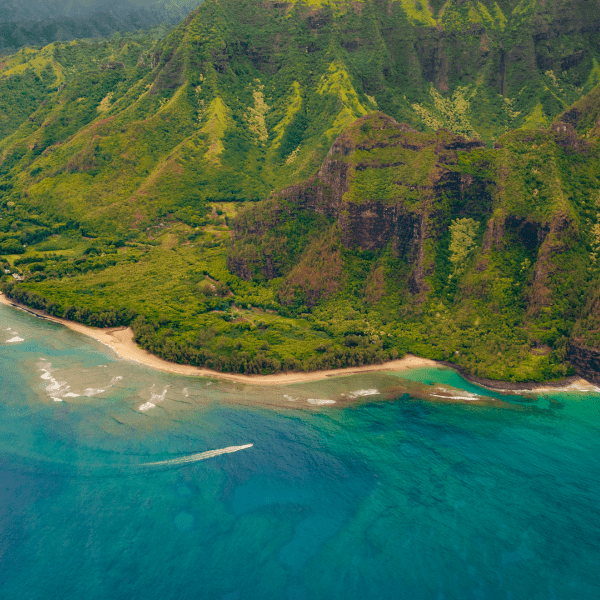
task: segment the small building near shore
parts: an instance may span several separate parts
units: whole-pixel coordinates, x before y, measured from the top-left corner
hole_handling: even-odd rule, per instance
[[[16,273],[13,273],[12,276],[16,281],[23,281],[24,279],[24,277]]]

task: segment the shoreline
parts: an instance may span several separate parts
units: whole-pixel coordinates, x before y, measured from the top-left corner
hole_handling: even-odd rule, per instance
[[[446,367],[454,370],[468,381],[486,389],[501,392],[529,391],[533,392],[591,384],[577,375],[559,381],[547,382],[527,382],[517,383],[485,379],[470,375],[461,366],[445,361],[437,361],[408,354],[403,358],[378,364],[308,372],[288,372],[269,375],[249,375],[224,373],[205,368],[169,362],[141,348],[135,343],[133,331],[130,327],[95,328],[61,318],[49,316],[43,312],[12,301],[0,291],[0,303],[29,313],[39,318],[62,325],[73,331],[93,338],[112,349],[119,358],[132,361],[166,373],[188,376],[198,376],[253,385],[273,385],[305,383],[325,380],[332,377],[384,371],[398,372],[419,368],[433,368]]]

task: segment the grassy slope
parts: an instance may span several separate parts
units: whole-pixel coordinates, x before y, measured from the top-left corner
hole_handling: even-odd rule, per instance
[[[598,188],[597,149],[584,155],[562,148],[555,132],[512,133],[501,140],[503,149],[459,153],[458,169],[465,174],[478,173],[497,183],[487,208],[464,198],[437,198],[446,209],[425,252],[434,269],[426,276],[429,291],[421,302],[412,297],[408,283],[414,266],[388,248],[369,252],[346,248],[340,243],[335,223],[324,218],[317,222],[300,213],[261,239],[269,246],[271,237],[286,240],[282,252],[297,246],[297,255],[282,263],[283,276],[267,281],[261,275],[247,282],[229,272],[226,263],[230,224],[235,204],[221,203],[194,227],[171,217],[118,249],[110,238],[65,240],[66,233],[29,250],[18,261],[38,261],[19,265],[23,272],[30,271],[29,281],[15,288],[39,293],[56,305],[46,305],[51,311],[93,324],[133,323],[140,343],[163,357],[229,370],[263,372],[286,368],[338,367],[382,360],[410,351],[432,358],[451,360],[478,375],[501,379],[524,380],[560,377],[570,372],[565,362],[566,344],[581,305],[581,292],[594,280],[588,241],[592,232],[586,218],[595,209],[586,192],[590,184]],[[457,217],[478,223],[474,245],[468,246],[459,270],[452,263],[451,228]],[[543,244],[529,246],[518,224],[504,218],[521,214],[539,231],[551,230],[563,214],[572,219],[564,232],[547,235]],[[363,164],[391,151],[375,149],[368,158],[363,151],[349,159]],[[486,234],[496,222],[503,230],[497,244],[486,245]],[[316,290],[316,302],[308,312],[306,290]],[[63,247],[66,259],[58,261],[50,253]],[[325,288],[334,279],[340,282],[336,289]],[[289,228],[295,222],[309,225]],[[500,179],[510,185],[498,186]]]
[[[285,197],[256,205],[238,219],[238,234],[232,262],[238,272],[257,281],[273,275],[281,275],[277,298],[293,315],[302,310],[317,290],[321,298],[311,312],[333,341],[351,333],[367,340],[372,327],[390,348],[405,349],[427,357],[454,361],[476,374],[499,379],[544,379],[569,373],[565,361],[567,345],[585,298],[585,292],[597,283],[596,249],[598,170],[598,141],[578,139],[572,130],[522,131],[504,135],[498,149],[477,149],[433,161],[429,155],[437,137],[407,132],[402,135],[373,119],[351,125],[349,135],[358,151],[338,159],[349,166],[349,190],[344,194],[339,221],[344,223],[344,212],[363,205],[401,206],[402,214],[415,214],[415,222],[425,209],[428,234],[423,246],[423,260],[418,260],[418,240],[413,239],[407,252],[395,251],[393,239],[370,250],[373,238],[358,236],[348,250],[342,246],[334,225],[327,221],[314,222],[313,213]],[[305,259],[333,227],[336,243],[330,244],[328,266],[335,265],[341,252],[344,268],[334,295],[319,285]],[[461,173],[464,188],[431,193],[426,190],[442,173]],[[348,323],[348,331],[333,328],[342,307],[349,304],[363,324]],[[422,264],[424,279],[418,291],[412,284]],[[471,223],[472,235],[460,238],[460,224]],[[306,191],[317,198],[318,179]],[[412,236],[412,224],[399,237]],[[302,266],[306,278],[299,281],[297,272]],[[401,176],[410,167],[411,177]],[[326,186],[322,198],[330,197]],[[274,273],[269,275],[265,259]]]
[[[564,343],[575,317],[566,302],[535,306],[530,319],[526,289],[537,258],[517,244],[490,250],[485,271],[470,271],[451,279],[449,212],[428,255],[435,268],[427,277],[432,294],[416,307],[411,305],[407,282],[410,268],[384,249],[376,255],[342,248],[332,222],[289,224],[288,238],[297,241],[298,264],[289,263],[285,280],[245,282],[226,271],[227,234],[216,229],[209,213],[215,200],[252,201],[314,174],[335,137],[356,118],[378,108],[423,130],[444,126],[459,133],[476,133],[488,143],[514,127],[539,128],[592,88],[600,73],[594,34],[560,32],[567,6],[555,1],[548,8],[522,4],[446,4],[442,12],[408,0],[387,4],[377,2],[298,2],[286,8],[250,2],[206,2],[159,45],[148,35],[91,43],[59,44],[6,59],[0,72],[0,88],[13,112],[0,121],[4,137],[0,142],[0,250],[10,261],[43,259],[19,266],[29,279],[21,288],[43,294],[50,310],[89,322],[124,323],[143,315],[135,326],[142,344],[163,356],[235,370],[270,370],[283,366],[311,368],[379,360],[409,350],[436,358],[451,358],[480,374],[502,378],[546,378],[563,374]],[[595,184],[589,163],[569,155],[541,133],[534,141],[508,136],[504,150],[464,161],[465,173],[491,163],[499,187],[511,191],[496,199],[495,212],[529,210],[533,202],[517,203],[535,190],[554,207],[556,198],[577,198],[564,205],[575,221],[592,218],[585,196]],[[578,235],[564,286],[550,285],[555,299],[585,283],[582,244],[588,244],[588,228],[577,226]],[[312,287],[318,297],[327,279],[317,275],[324,268],[341,283],[307,313],[300,289]],[[557,37],[544,49],[531,35],[541,18],[551,25]],[[581,1],[567,7],[573,26],[597,18]],[[358,203],[374,183],[366,180],[352,188]],[[533,340],[552,347],[549,356],[531,350]],[[218,297],[212,292],[204,271],[222,284]],[[167,222],[170,232],[160,235],[150,226]],[[478,216],[481,246],[488,217]],[[27,85],[30,106],[17,101]],[[132,264],[151,286],[132,276]],[[530,175],[542,155],[540,176]],[[27,243],[26,255],[10,255]],[[123,68],[100,68],[109,63],[122,63]],[[322,226],[327,235],[313,239]]]
[[[583,0],[571,7],[567,25],[563,4],[555,0],[552,11],[524,3],[500,10],[496,4],[447,4],[435,21],[428,7],[405,2],[382,3],[376,0],[354,3],[338,0],[329,3],[297,2],[285,9],[252,2],[206,2],[149,54],[148,40],[90,45],[56,44],[35,52],[27,50],[6,60],[0,75],[9,112],[3,116],[5,140],[0,141],[5,199],[24,201],[33,212],[66,216],[100,231],[116,221],[125,228],[148,223],[174,209],[189,206],[200,211],[205,200],[254,200],[314,174],[334,138],[354,119],[378,108],[397,119],[425,129],[447,128],[458,133],[478,136],[490,143],[511,128],[542,126],[593,87],[599,75],[596,37],[588,33],[557,34],[568,25],[574,29],[595,18]],[[534,37],[541,19],[558,32],[549,49]],[[100,69],[110,61],[124,63],[125,69]],[[17,101],[30,86],[34,89],[26,104]],[[63,79],[69,84],[63,91],[55,91]],[[145,66],[135,66],[145,51]]]

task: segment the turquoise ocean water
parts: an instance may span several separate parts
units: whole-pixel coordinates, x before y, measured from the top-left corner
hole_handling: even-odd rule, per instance
[[[0,599],[53,599],[294,599],[600,599],[600,389],[507,396],[484,391],[446,369],[348,376],[310,384],[258,388],[206,379],[170,376],[117,358],[109,348],[64,328],[0,305]],[[248,448],[207,457],[201,453],[250,444]]]

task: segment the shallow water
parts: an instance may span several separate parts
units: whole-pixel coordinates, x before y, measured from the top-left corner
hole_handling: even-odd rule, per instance
[[[0,305],[0,597],[9,599],[90,598],[132,599],[400,598],[413,599],[598,599],[600,595],[600,395],[597,390],[507,396],[478,388],[447,369],[424,369],[399,373],[370,373],[282,387],[253,387],[207,379],[172,376],[117,359],[109,348],[64,328]]]

